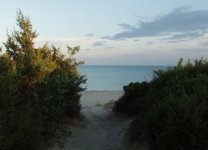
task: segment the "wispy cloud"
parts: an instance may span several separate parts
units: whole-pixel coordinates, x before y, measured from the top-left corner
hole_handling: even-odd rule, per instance
[[[205,42],[201,42],[198,44],[199,46],[208,47],[208,42],[207,41]]]
[[[107,47],[104,48],[106,49],[111,49],[115,48],[111,46],[107,46]]]
[[[104,39],[111,39],[111,37],[109,36],[104,36],[100,38]]]
[[[168,36],[172,35],[169,40],[175,39],[188,38],[186,39],[201,37],[199,36],[203,36],[203,33],[207,32],[208,24],[208,10],[193,10],[189,7],[183,7],[175,9],[174,10],[167,14],[159,17],[154,17],[156,18],[151,21],[147,21],[141,20],[138,24],[134,25],[126,24],[128,23],[118,24],[125,30],[121,32],[116,34],[111,37],[107,37],[107,35],[105,38],[117,40],[124,39],[132,38],[145,37],[149,37]]]
[[[177,49],[173,50],[176,51],[178,53],[191,53],[195,55],[200,54],[208,54],[208,49],[207,48],[203,48],[199,47],[200,48],[195,48],[181,49]]]
[[[107,41],[97,41],[93,43],[92,46],[94,47],[105,46],[106,42]]]
[[[87,33],[89,34],[85,34],[85,36],[90,37],[94,36],[94,34],[92,33]]]
[[[178,42],[182,40],[183,41],[185,41],[195,39],[203,36],[204,34],[203,32],[199,31],[191,31],[189,32],[181,33],[177,33],[168,37],[167,37],[162,40],[166,40],[170,42]]]
[[[154,42],[151,41],[147,41],[145,44],[148,46],[152,45]]]
[[[136,42],[141,41],[139,39],[135,39],[132,41]]]

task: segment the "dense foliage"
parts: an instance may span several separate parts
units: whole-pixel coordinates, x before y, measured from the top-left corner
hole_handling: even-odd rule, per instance
[[[84,90],[81,86],[81,84],[85,83],[85,78],[78,73],[77,66],[79,63],[73,56],[79,51],[79,47],[72,48],[67,47],[70,55],[67,59],[60,51],[58,47],[46,45],[36,48],[34,45],[34,39],[38,36],[32,29],[32,25],[29,18],[23,16],[19,10],[17,20],[17,25],[19,26],[19,30],[11,33],[4,44],[6,52],[0,55],[0,150],[39,150],[43,141],[47,140],[47,137],[53,134],[58,124],[58,120],[63,116],[71,116],[78,115],[80,110],[80,104],[79,102],[80,96],[79,92]]]
[[[141,112],[145,109],[146,103],[146,95],[148,88],[148,83],[146,82],[138,83],[139,82],[135,83],[131,83],[127,86],[123,86],[124,94],[115,104],[115,107],[113,108],[116,113],[126,113],[128,115],[133,115],[137,114]]]
[[[181,59],[176,67],[170,69],[165,71],[163,70],[155,71],[153,80],[148,83],[132,83],[124,87],[125,94],[115,103],[114,110],[116,113],[122,112],[126,114],[130,114],[136,116],[136,119],[132,122],[128,131],[128,138],[130,142],[147,143],[150,150],[208,150],[208,62],[202,59],[198,60],[197,59],[193,65],[189,60],[184,66]]]

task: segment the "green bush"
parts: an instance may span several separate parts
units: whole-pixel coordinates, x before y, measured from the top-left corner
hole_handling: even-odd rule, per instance
[[[85,83],[85,77],[80,75],[77,69],[79,62],[73,56],[79,51],[79,47],[72,48],[68,47],[69,56],[68,58],[61,54],[60,50],[54,46],[49,46],[46,44],[41,47],[35,48],[33,40],[38,36],[33,30],[29,18],[23,16],[19,10],[17,19],[17,23],[20,29],[9,34],[8,33],[8,38],[4,44],[6,52],[0,56],[0,134],[0,150],[38,150],[42,147],[43,141],[47,140],[49,136],[53,135],[61,117],[66,116],[70,117],[72,116],[79,115],[80,109],[80,105],[79,101],[80,97],[80,92],[84,90],[81,86],[81,84]]]
[[[124,94],[118,101],[117,100],[114,106],[113,111],[117,113],[125,113],[129,115],[134,115],[139,113],[143,111],[145,108],[147,102],[146,101],[146,94],[148,90],[148,84],[147,82],[144,82],[140,83],[131,83],[127,86],[123,86]]]
[[[127,111],[129,104],[138,107],[133,109],[141,110],[140,106],[144,105],[142,112],[138,113],[133,112],[136,117],[132,122],[128,131],[128,138],[129,142],[148,143],[149,150],[204,150],[208,149],[208,78],[208,62],[202,59],[195,61],[195,65],[189,62],[185,65],[182,65],[182,60],[180,60],[177,66],[171,69],[164,71],[155,71],[153,80],[147,84],[148,89],[144,95],[146,95],[145,101],[137,101],[131,102],[135,99],[141,99],[144,96],[139,95],[135,98],[135,94],[125,90],[124,96],[116,103],[114,107],[117,112],[127,113],[131,112],[131,108]],[[131,91],[136,91],[143,90],[135,86]],[[127,104],[121,106],[116,104],[125,102]],[[127,93],[131,95],[127,97],[124,97]],[[135,83],[135,85],[139,85],[141,83]],[[128,88],[133,87],[129,85]],[[144,104],[137,104],[142,103]]]

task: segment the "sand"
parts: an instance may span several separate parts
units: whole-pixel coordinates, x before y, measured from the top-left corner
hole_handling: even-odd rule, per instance
[[[124,93],[121,91],[87,91],[82,93],[81,101],[82,109],[81,113],[85,118],[81,126],[71,125],[68,127],[72,133],[71,136],[66,138],[62,146],[56,145],[49,150],[124,150],[124,135],[130,121],[126,119],[117,117],[112,114],[111,109],[111,102],[116,100]]]

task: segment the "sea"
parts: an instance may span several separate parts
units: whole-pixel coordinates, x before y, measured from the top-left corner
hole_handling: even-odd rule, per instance
[[[165,70],[169,68],[171,68],[171,66],[102,66],[86,65],[82,65],[78,68],[81,75],[85,75],[87,80],[86,84],[85,84],[81,86],[86,87],[87,92],[88,91],[120,91],[122,90],[124,85],[128,85],[131,82],[137,82],[148,81],[152,80],[153,76],[153,71],[158,70]]]

